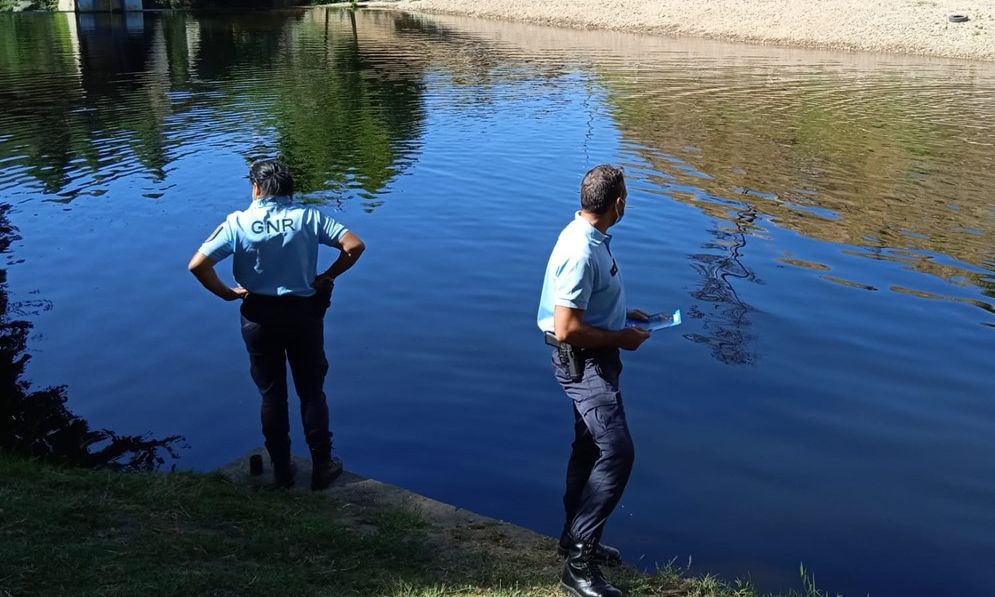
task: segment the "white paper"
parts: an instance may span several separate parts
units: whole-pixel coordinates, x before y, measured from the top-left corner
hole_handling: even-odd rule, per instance
[[[649,316],[649,321],[641,321],[629,319],[626,320],[626,327],[633,327],[650,331],[655,331],[680,325],[682,321],[680,309],[676,309],[673,313],[660,312]]]

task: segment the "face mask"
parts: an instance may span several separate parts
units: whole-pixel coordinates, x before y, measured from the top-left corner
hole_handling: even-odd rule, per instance
[[[616,202],[616,212],[617,218],[615,223],[616,225],[621,222],[624,216],[624,209],[621,211],[619,211],[618,206],[618,202]]]

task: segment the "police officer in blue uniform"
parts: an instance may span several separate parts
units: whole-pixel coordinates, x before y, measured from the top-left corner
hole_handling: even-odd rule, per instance
[[[572,402],[575,437],[567,470],[564,500],[566,518],[558,553],[566,557],[560,585],[569,594],[581,597],[619,597],[623,593],[604,579],[598,564],[615,565],[622,561],[619,551],[600,542],[605,523],[620,500],[631,471],[635,452],[626,419],[618,383],[622,367],[618,349],[635,350],[650,336],[648,331],[625,327],[626,318],[645,320],[649,317],[640,310],[627,311],[622,275],[610,247],[612,236],[606,232],[624,216],[627,193],[622,170],[603,164],[588,171],[581,184],[581,209],[560,234],[547,265],[537,320],[548,344],[556,347],[553,353],[554,376]]]
[[[189,262],[189,269],[207,290],[227,301],[241,300],[242,333],[249,356],[252,377],[262,396],[261,418],[265,444],[273,464],[275,484],[288,488],[294,483],[290,447],[286,366],[288,362],[298,396],[305,435],[313,463],[311,489],[324,490],[342,472],[341,460],[332,457],[328,409],[323,387],[328,365],[324,351],[323,319],[336,278],[355,264],[366,247],[361,239],[315,207],[293,201],[293,179],[287,167],[274,159],[252,163],[248,177],[251,182],[253,200],[246,210],[232,212],[202,245]],[[318,244],[336,247],[341,253],[328,269],[317,275]],[[229,287],[218,278],[213,266],[233,254],[233,275],[239,287]]]

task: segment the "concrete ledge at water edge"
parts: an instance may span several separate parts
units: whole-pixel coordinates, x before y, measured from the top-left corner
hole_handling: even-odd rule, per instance
[[[513,549],[536,549],[553,554],[555,549],[555,540],[519,526],[484,516],[465,509],[431,499],[408,490],[344,471],[330,488],[321,493],[350,507],[358,527],[363,525],[363,511],[370,509],[397,509],[416,514],[427,525],[429,533],[438,541],[450,542],[455,534],[466,540],[474,540],[467,534],[492,537],[499,533],[504,544]],[[272,469],[265,449],[259,448],[220,468],[218,472],[234,483],[254,487],[262,487],[273,482]],[[294,455],[297,471],[293,491],[310,491],[311,461]],[[249,461],[253,455],[262,455],[264,462],[263,475],[251,477]]]

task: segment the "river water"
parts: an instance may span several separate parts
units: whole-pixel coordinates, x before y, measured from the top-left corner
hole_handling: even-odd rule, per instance
[[[659,333],[626,360],[623,388],[638,455],[631,483],[605,537],[645,569],[670,562],[779,590],[797,586],[799,562],[816,572],[820,586],[847,595],[995,595],[995,441],[995,64],[780,49],[614,33],[583,32],[460,18],[317,9],[278,12],[103,15],[0,15],[0,194],[21,237],[6,255],[12,310],[34,324],[28,378],[36,385],[67,384],[73,412],[115,432],[186,436],[179,467],[210,470],[261,444],[256,395],[248,374],[235,305],[215,300],[184,269],[188,258],[226,214],[248,202],[247,164],[255,157],[280,155],[293,166],[302,198],[322,204],[369,243],[365,258],[339,283],[326,330],[331,369],[327,385],[338,452],[355,471],[553,535],[561,524],[560,496],[572,425],[570,406],[555,384],[534,319],[545,261],[559,230],[573,217],[582,173],[602,161],[624,165],[629,183],[629,210],[613,241],[633,308],[684,310],[684,326]]]

